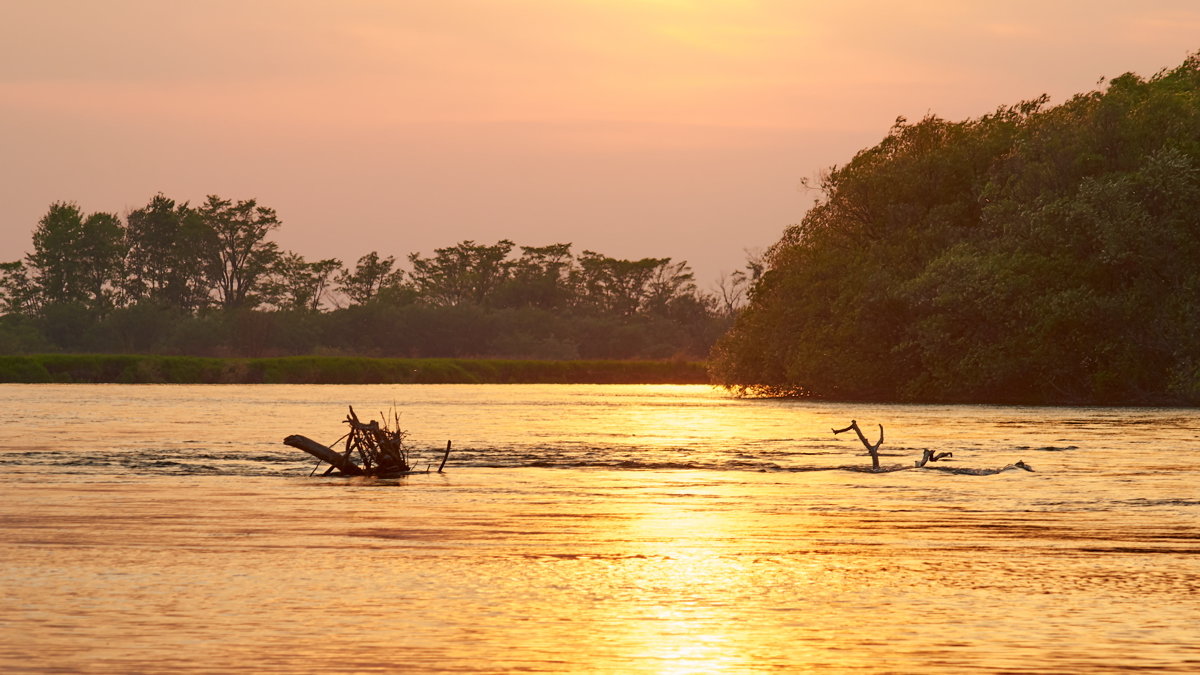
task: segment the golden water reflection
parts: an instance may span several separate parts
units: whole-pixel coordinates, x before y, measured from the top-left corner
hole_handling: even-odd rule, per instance
[[[769,526],[759,517],[748,517],[746,511],[729,507],[746,499],[773,499],[780,488],[771,481],[751,482],[700,472],[679,471],[647,481],[650,487],[631,487],[622,511],[613,512],[603,525],[609,563],[587,573],[599,576],[583,583],[607,590],[604,599],[587,608],[586,622],[604,629],[589,635],[590,651],[599,656],[598,667],[606,663],[605,654],[620,654],[625,667],[654,673],[747,672],[762,664],[764,645],[778,644],[780,636],[764,628],[760,608],[778,581],[779,565],[816,524],[817,519],[806,513],[777,514]],[[789,584],[802,583],[803,566],[789,570]],[[782,532],[768,532],[779,525],[780,515],[790,523]]]
[[[0,483],[0,672],[612,672],[1086,672],[1118,669],[1192,673],[1200,658],[1193,627],[1200,612],[1200,529],[1195,496],[1197,414],[1192,412],[893,407],[868,411],[889,421],[889,440],[902,450],[954,444],[956,459],[984,467],[1032,457],[1039,471],[973,477],[921,470],[874,474],[835,469],[865,459],[830,446],[827,421],[845,422],[846,408],[718,399],[700,387],[667,392],[635,387],[459,387],[413,389],[410,396],[426,437],[463,439],[463,458],[446,472],[384,482],[308,478],[309,463],[291,464],[278,440],[342,401],[395,395],[386,388],[27,387],[0,394],[0,451],[6,460]],[[765,471],[681,468],[676,455],[697,456],[709,468],[743,452],[781,464]],[[634,469],[591,463],[614,455],[633,460]],[[220,422],[247,418],[262,424],[251,428]]]

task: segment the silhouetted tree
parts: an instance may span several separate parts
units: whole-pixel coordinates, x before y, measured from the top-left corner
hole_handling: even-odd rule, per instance
[[[278,256],[272,265],[269,273],[262,282],[260,295],[263,303],[282,310],[315,312],[319,310],[331,286],[333,277],[341,270],[341,262],[336,259],[326,259],[310,263],[294,252],[288,252]]]
[[[195,310],[209,303],[212,289],[205,275],[205,260],[199,253],[205,250],[207,229],[198,212],[159,193],[146,206],[127,213],[125,234],[126,242],[124,291],[129,302],[149,301],[189,311]]]
[[[266,239],[269,232],[279,227],[280,223],[273,209],[259,206],[254,199],[232,202],[211,194],[198,210],[204,225],[208,230],[205,254],[208,278],[217,291],[220,304],[226,309],[255,307],[258,301],[254,294],[258,283],[266,274],[279,255],[277,244]]]
[[[376,251],[372,251],[359,259],[354,270],[344,270],[337,277],[338,289],[349,298],[353,304],[365,305],[381,293],[387,294],[389,290],[394,291],[403,286],[404,276],[403,270],[395,269],[395,259],[392,255],[381,259]]]
[[[37,313],[38,305],[38,297],[37,290],[26,266],[23,261],[13,261],[0,264],[0,311],[5,315],[15,315],[32,316]]]
[[[512,264],[507,258],[514,246],[512,241],[504,239],[491,246],[478,245],[469,240],[450,247],[436,249],[433,258],[425,258],[416,253],[410,254],[409,259],[412,269],[410,279],[420,298],[431,304],[441,306],[455,306],[465,304],[485,305],[490,303],[493,293],[509,279]]]
[[[75,203],[56,202],[52,205],[33,233],[33,252],[27,255],[26,260],[41,308],[51,304],[78,303],[94,311],[102,311],[113,306],[116,287],[121,279],[123,249],[123,228],[115,214],[95,213],[85,216]]]
[[[527,307],[546,309],[561,309],[567,307],[571,301],[570,273],[574,263],[570,243],[535,247],[521,246],[522,255],[511,264],[509,278],[497,289],[495,302],[498,306],[518,308]]]

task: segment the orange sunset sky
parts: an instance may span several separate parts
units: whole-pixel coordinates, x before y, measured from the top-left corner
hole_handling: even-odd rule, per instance
[[[143,205],[157,192],[196,203],[209,193],[235,199],[254,198],[277,210],[283,223],[274,240],[311,260],[335,256],[350,264],[370,249],[400,257],[469,239],[489,243],[505,237],[527,246],[563,242],[618,257],[670,257],[691,262],[702,288],[743,263],[744,250],[768,247],[815,199],[799,182],[881,140],[897,116],[964,119],[1047,92],[1054,104],[1129,70],[1147,77],[1200,49],[1200,4],[1192,0],[1099,0],[846,2],[715,0],[0,0],[0,261],[17,259],[30,249],[30,233],[52,201],[77,201],[85,211],[125,212]]]

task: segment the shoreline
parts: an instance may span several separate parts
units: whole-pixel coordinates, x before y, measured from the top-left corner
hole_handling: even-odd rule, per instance
[[[335,356],[304,356],[240,358],[109,354],[39,354],[0,356],[0,383],[258,384],[711,384],[704,362],[587,360],[551,361],[504,359],[339,357]]]

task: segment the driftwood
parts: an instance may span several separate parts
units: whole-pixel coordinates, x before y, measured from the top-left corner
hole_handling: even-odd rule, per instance
[[[381,415],[385,421],[381,424],[373,419],[365,423],[360,420],[351,406],[345,422],[351,428],[345,436],[344,450],[340,452],[300,435],[293,435],[283,439],[285,444],[302,450],[330,465],[325,476],[337,469],[344,475],[357,476],[392,477],[416,472],[411,465],[408,449],[403,442],[407,433],[399,427],[398,413],[393,412],[393,427],[389,426],[386,415]],[[442,472],[451,449],[451,445],[448,441],[438,472]]]
[[[842,429],[830,429],[835,435],[851,430],[855,431],[859,439],[867,450],[872,459],[872,471],[876,472],[880,471],[878,451],[884,440],[884,432],[882,424],[879,425],[880,435],[878,441],[873,445],[868,441],[855,420],[852,420],[849,426]],[[979,475],[990,475],[1012,469],[1018,469],[1033,472],[1033,468],[1022,460],[998,469],[981,469],[934,467],[928,468],[951,473]],[[928,449],[924,449],[922,458],[914,462],[916,468],[923,468],[929,463],[954,456],[951,452],[938,452]]]
[[[300,449],[331,465],[331,468],[336,468],[346,475],[364,475],[362,469],[332,449],[302,435],[292,435],[285,438],[283,442],[287,445]]]
[[[375,475],[410,472],[411,468],[403,442],[406,432],[399,428],[398,413],[393,412],[396,429],[389,429],[386,422],[382,426],[374,420],[364,423],[360,422],[352,406],[345,421],[350,427],[350,431],[346,438],[346,456],[357,449],[364,465],[364,474]]]
[[[915,462],[915,466],[918,468],[923,467],[929,462],[935,462],[948,457],[953,457],[953,452],[946,452],[936,453],[935,451],[928,449],[924,449],[922,459]]]
[[[835,435],[851,430],[855,431],[858,437],[871,456],[873,465],[872,470],[879,471],[878,449],[882,444],[884,440],[884,432],[882,424],[879,425],[880,435],[879,439],[874,445],[870,444],[857,424],[856,420],[852,420],[848,427],[841,429],[830,429]]]

